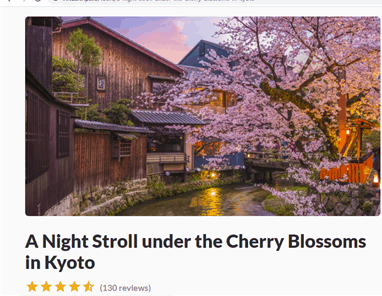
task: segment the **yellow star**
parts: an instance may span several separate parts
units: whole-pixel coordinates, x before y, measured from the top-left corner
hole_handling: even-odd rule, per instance
[[[92,287],[95,285],[90,284],[89,280],[88,282],[85,286],[84,284],[85,290],[85,292],[89,290],[90,291],[92,291]]]
[[[31,291],[35,291],[36,293],[36,287],[39,285],[34,284],[32,280],[31,284],[27,285],[29,288],[29,293]]]
[[[50,288],[51,284],[50,286],[47,282],[47,280],[44,285],[40,285],[43,287],[43,293],[45,291],[49,291],[50,293]]]
[[[63,291],[64,293],[64,287],[67,285],[63,285],[60,280],[60,283],[54,286],[58,287],[57,288],[57,291]]]
[[[78,293],[78,287],[81,285],[76,284],[75,280],[74,283],[72,285],[68,285],[71,287],[71,291],[77,291]]]

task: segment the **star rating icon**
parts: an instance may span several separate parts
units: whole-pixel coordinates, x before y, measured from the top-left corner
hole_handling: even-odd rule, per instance
[[[40,285],[43,287],[43,293],[45,291],[49,291],[50,293],[50,288],[52,286],[47,283],[47,280],[44,285]]]
[[[59,291],[63,291],[64,293],[64,287],[67,285],[63,285],[61,281],[60,282],[60,283],[54,286],[58,287],[57,288],[57,293]]]
[[[68,285],[71,287],[71,291],[77,291],[78,293],[78,287],[81,285],[76,284],[75,280],[72,285]]]
[[[90,284],[89,280],[88,282],[85,286],[84,284],[85,289],[85,293],[87,291],[91,291],[92,293],[92,287],[95,285]]]
[[[27,285],[29,288],[29,293],[31,291],[35,291],[36,293],[36,287],[39,285],[34,284],[32,280],[31,284]]]
[[[45,282],[45,283],[40,285],[36,284],[32,281],[31,282],[31,283],[26,285],[28,288],[28,292],[34,291],[35,292],[40,292],[41,290],[37,289],[35,289],[39,286],[42,286],[42,292],[48,291],[46,292],[54,292],[54,291],[49,289],[53,286],[46,281]],[[71,288],[70,292],[74,291],[79,292],[83,291],[80,284],[78,284],[74,281],[73,283],[68,285],[70,288]],[[67,286],[66,284],[64,284],[60,281],[59,283],[54,285],[57,289],[56,293],[60,291],[65,292],[64,287]],[[89,282],[88,280],[87,284],[83,284],[84,288],[85,288],[85,292],[89,291],[92,292],[92,288],[95,286]],[[69,290],[66,291],[69,292]]]

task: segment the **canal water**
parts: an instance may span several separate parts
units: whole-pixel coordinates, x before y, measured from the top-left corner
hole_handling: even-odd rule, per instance
[[[184,193],[169,197],[144,202],[122,211],[117,214],[121,216],[272,216],[273,214],[263,209],[262,204],[263,200],[269,195],[269,192],[246,183],[235,184]],[[272,185],[277,189],[284,187],[296,186],[295,182],[286,180],[275,180]]]

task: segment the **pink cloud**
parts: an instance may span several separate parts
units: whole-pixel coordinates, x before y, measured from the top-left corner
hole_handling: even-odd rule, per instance
[[[178,63],[189,51],[191,48],[184,43],[188,39],[186,35],[181,32],[187,24],[187,21],[172,18],[158,24],[157,30],[152,31],[148,31],[141,34],[141,35],[134,39],[134,41],[174,63]]]

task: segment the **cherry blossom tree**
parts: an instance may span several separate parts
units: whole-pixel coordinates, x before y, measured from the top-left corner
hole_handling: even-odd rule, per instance
[[[348,118],[359,118],[374,121],[379,131],[380,111],[380,19],[373,17],[234,17],[220,22],[218,36],[226,36],[226,40],[223,44],[230,53],[228,57],[221,57],[211,50],[208,55],[208,62],[202,62],[206,69],[189,72],[165,92],[152,98],[156,101],[166,102],[164,110],[171,110],[175,107],[182,108],[210,123],[197,129],[190,127],[177,127],[185,129],[193,136],[189,140],[194,143],[205,137],[213,137],[221,139],[227,143],[221,150],[222,155],[239,150],[248,151],[260,142],[264,148],[273,147],[275,140],[288,142],[290,151],[296,159],[300,160],[300,167],[288,170],[291,176],[315,189],[316,195],[308,193],[303,200],[290,192],[281,194],[292,203],[302,205],[296,209],[296,214],[320,214],[319,207],[311,207],[313,199],[322,193],[355,190],[356,185],[341,185],[335,182],[328,183],[318,180],[317,174],[321,169],[341,165],[345,159],[339,159],[338,114],[340,110],[338,102],[339,94],[345,94]],[[227,109],[225,114],[215,114],[209,105],[213,102],[213,90],[220,90],[234,95],[238,100],[237,105]],[[194,105],[205,105],[196,109]],[[215,165],[220,161],[216,158]]]

